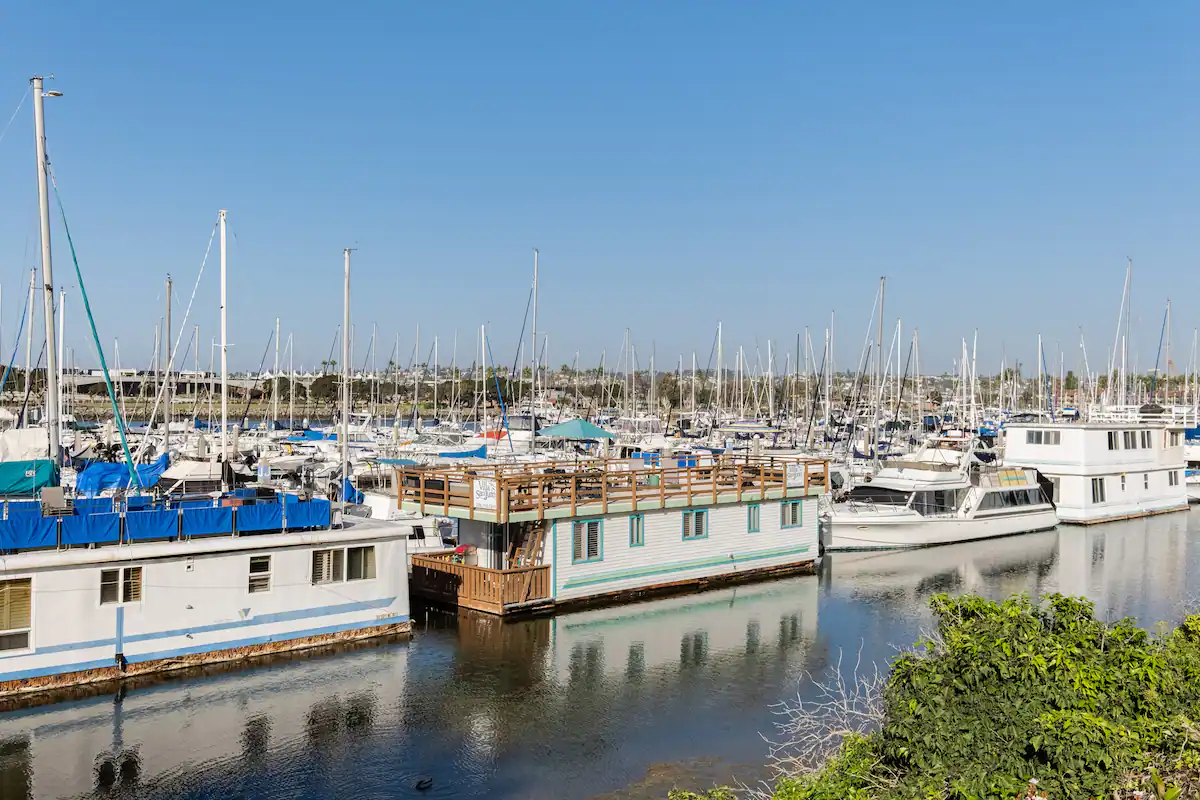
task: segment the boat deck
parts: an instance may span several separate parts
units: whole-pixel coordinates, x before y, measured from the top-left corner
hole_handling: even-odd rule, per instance
[[[667,508],[676,508],[800,497],[823,493],[830,482],[828,461],[794,456],[721,455],[660,456],[652,459],[618,459],[612,458],[509,464],[449,466],[402,466],[397,469],[398,504],[402,510],[489,522],[519,522]]]

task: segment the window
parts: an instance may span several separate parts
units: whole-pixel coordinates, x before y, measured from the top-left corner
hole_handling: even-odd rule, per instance
[[[1043,444],[1043,432],[1039,430],[1026,430],[1026,444]]]
[[[753,533],[761,532],[761,506],[758,504],[751,504],[747,506],[748,520],[748,532]]]
[[[1170,431],[1168,440],[1170,447],[1176,447],[1180,445],[1180,431]]]
[[[599,561],[603,559],[602,544],[602,520],[588,520],[574,522],[572,527],[573,539],[573,563],[580,563],[592,561]]]
[[[1061,431],[1026,430],[1026,443],[1038,445],[1056,445],[1060,444]]]
[[[1060,499],[1060,483],[1061,479],[1057,477],[1050,477],[1051,489],[1051,493],[1049,500],[1054,503],[1058,503]]]
[[[1149,489],[1149,484],[1148,473],[1144,473],[1143,478],[1144,489],[1147,490]]]
[[[423,525],[413,525],[410,531],[408,538],[409,541],[417,541],[422,542],[426,539]]]
[[[1114,431],[1110,431],[1107,433],[1108,443],[1108,450],[1114,451],[1119,449],[1118,438],[1118,432]]]
[[[1137,449],[1137,431],[1123,431],[1123,439],[1124,449],[1128,450]]]
[[[1050,445],[1059,445],[1061,442],[1061,431],[1045,431],[1045,444]]]
[[[1092,498],[1092,503],[1104,503],[1106,499],[1105,496],[1105,478],[1093,478],[1091,482]]]
[[[1141,445],[1142,449],[1152,449],[1152,432],[1149,430],[1143,430],[1141,433]]]
[[[255,593],[268,592],[270,588],[271,568],[271,555],[266,555],[250,557],[249,566],[248,593]]]
[[[30,646],[29,641],[31,625],[31,578],[0,581],[0,651],[26,649]]]
[[[685,540],[700,539],[707,538],[707,511],[685,511],[683,514],[683,529],[682,538]]]
[[[342,582],[344,572],[344,550],[340,549],[313,550],[312,569],[312,581],[313,585]]]
[[[951,514],[957,511],[968,490],[949,490],[927,490],[914,493],[911,507],[919,513],[926,516],[941,514]]]
[[[781,503],[781,527],[786,528],[799,527],[802,523],[802,516],[801,501],[786,501]]]
[[[1179,485],[1179,475],[1178,471],[1170,471],[1168,474],[1168,482],[1170,487],[1174,487]]]
[[[632,515],[629,520],[629,543],[631,547],[638,547],[644,545],[644,516],[639,514],[637,515]]]
[[[376,578],[375,551],[374,546],[365,546],[361,547],[351,547],[346,550],[347,581],[360,580],[368,580]]]
[[[138,602],[142,599],[142,567],[132,567],[120,569],[101,570],[100,605],[123,603]]]
[[[1120,487],[1122,492],[1124,492],[1126,488],[1126,477],[1123,473],[1120,477]]]

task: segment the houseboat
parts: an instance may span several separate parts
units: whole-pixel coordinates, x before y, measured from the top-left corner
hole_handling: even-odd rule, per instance
[[[976,450],[941,447],[937,441],[923,447],[909,459],[891,461],[868,481],[852,488],[843,502],[833,503],[826,517],[826,549],[836,551],[909,548],[949,544],[1044,530],[1056,527],[1058,519],[1034,469],[998,468],[992,463],[980,463]]]
[[[457,549],[413,556],[412,585],[415,596],[495,614],[544,610],[590,602],[607,602],[812,569],[819,555],[817,500],[828,484],[828,462],[804,458],[721,454],[449,466],[402,466],[398,468],[398,504],[401,510],[454,518],[458,524]]]
[[[1035,469],[1048,478],[1052,488],[1051,498],[1063,523],[1091,524],[1184,510],[1189,506],[1185,481],[1184,424],[1150,415],[1133,415],[1128,418],[1101,421],[1016,423],[1006,427],[1005,465]]]
[[[45,489],[41,501],[4,501],[0,513],[0,695],[85,683],[406,631],[409,627],[407,549],[410,524],[348,517],[335,528],[329,501],[248,489],[228,496],[159,501],[144,496],[61,499],[61,490]]]

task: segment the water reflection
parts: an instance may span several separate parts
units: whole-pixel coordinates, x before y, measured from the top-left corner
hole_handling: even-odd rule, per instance
[[[0,715],[0,798],[42,797],[316,798],[335,797],[439,797],[587,798],[638,781],[652,764],[712,757],[717,780],[732,772],[751,777],[764,752],[759,733],[770,729],[769,704],[796,691],[800,674],[821,670],[848,650],[884,662],[929,624],[927,601],[935,592],[979,592],[992,597],[1060,591],[1093,597],[1101,615],[1137,617],[1142,623],[1176,619],[1196,588],[1197,536],[1186,513],[1093,529],[1069,528],[1029,536],[910,552],[835,554],[823,563],[821,575],[514,623],[472,614],[416,609],[419,628],[414,641],[133,688]]]

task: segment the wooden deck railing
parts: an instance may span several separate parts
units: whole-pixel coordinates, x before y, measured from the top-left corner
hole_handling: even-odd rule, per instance
[[[509,613],[550,599],[551,593],[549,565],[516,568],[508,570],[500,570],[452,562],[452,551],[441,553],[413,554],[412,559],[411,587],[414,594],[425,598],[493,614]]]
[[[797,496],[808,493],[812,486],[828,488],[828,461],[781,456],[693,456],[662,457],[657,465],[644,465],[636,460],[594,459],[577,462],[541,462],[519,465],[489,465],[466,468],[443,467],[403,467],[398,470],[398,501],[418,504],[421,512],[450,514],[451,509],[466,510],[472,519],[478,509],[494,515],[497,521],[507,521],[510,513],[534,512],[543,520],[546,509],[568,509],[573,516],[579,506],[600,505],[602,514],[613,504],[626,504],[634,508],[666,507],[669,500],[685,499],[688,506],[711,504],[734,493],[740,503],[747,495],[758,500],[771,490],[795,491]],[[478,499],[487,494],[485,503]]]

